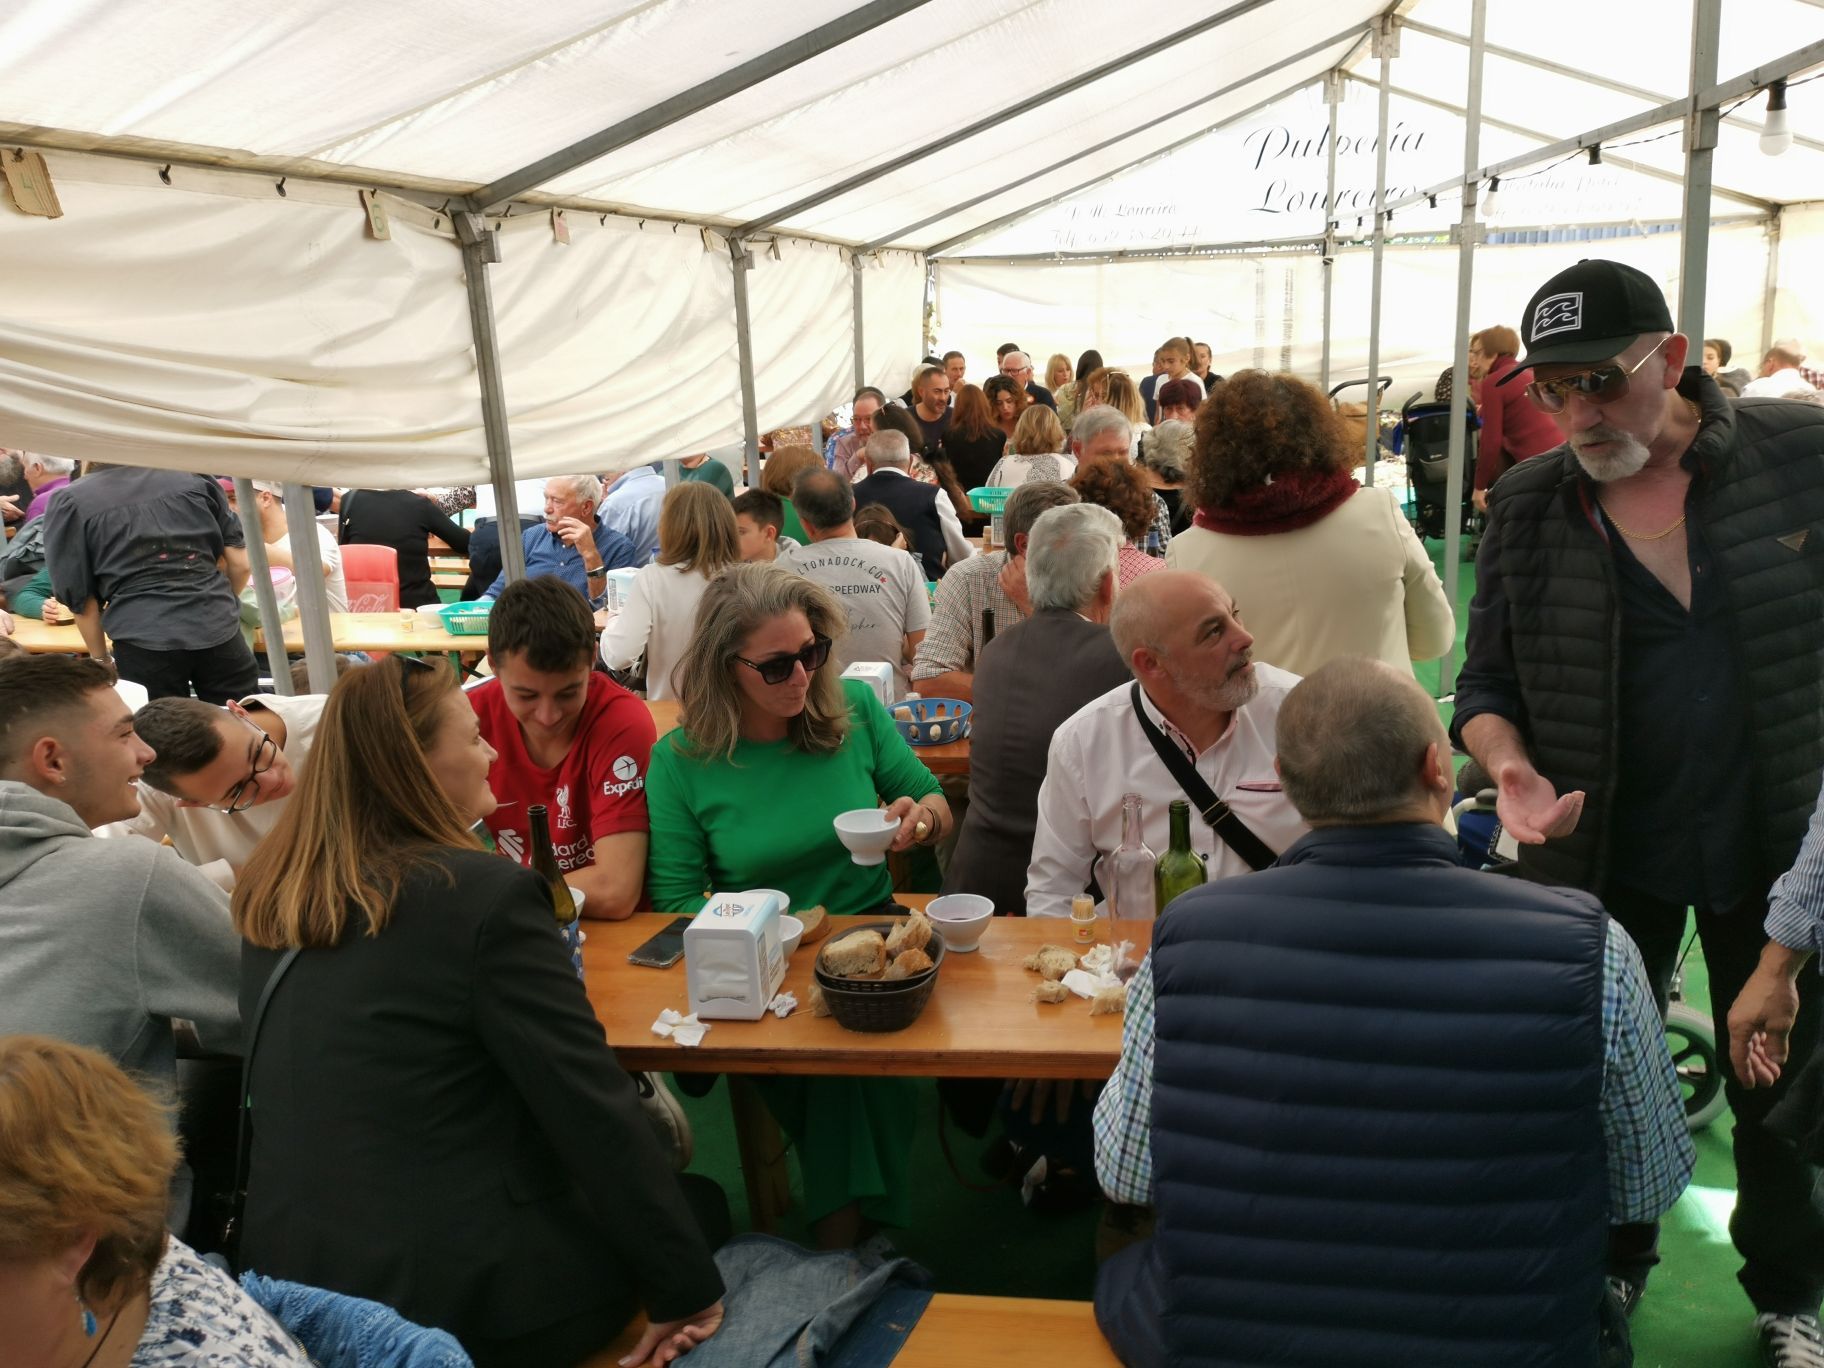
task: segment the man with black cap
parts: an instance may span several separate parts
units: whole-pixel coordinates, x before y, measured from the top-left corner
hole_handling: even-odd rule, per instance
[[[1527,398],[1554,420],[1566,444],[1509,470],[1492,488],[1452,732],[1496,782],[1501,824],[1519,840],[1522,873],[1595,892],[1638,944],[1662,1009],[1685,933],[1687,908],[1695,908],[1720,1039],[1727,1039],[1726,1012],[1760,957],[1769,884],[1793,863],[1824,771],[1824,544],[1810,533],[1824,518],[1824,409],[1780,400],[1731,402],[1689,357],[1655,282],[1617,262],[1585,260],[1553,277],[1531,299],[1522,322],[1527,354],[1508,379],[1532,373]],[[1739,1195],[1731,1226],[1768,1365],[1824,1365],[1816,1311],[1824,1288],[1824,1219],[1812,1202],[1813,1173],[1761,1124],[1783,1090],[1745,1090],[1729,1077]],[[1630,1307],[1656,1260],[1656,1226],[1617,1227],[1610,1269]],[[1818,1039],[1817,996],[1806,982],[1787,1075],[1796,1074]]]

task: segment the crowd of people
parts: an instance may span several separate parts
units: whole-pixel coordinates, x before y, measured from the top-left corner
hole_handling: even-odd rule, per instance
[[[1046,362],[1009,343],[979,386],[960,351],[927,358],[902,394],[867,386],[821,442],[776,441],[752,489],[712,458],[549,480],[514,582],[422,491],[332,490],[319,560],[331,598],[349,546],[394,546],[402,603],[429,602],[428,539],[469,550],[490,615],[478,678],[409,654],[350,662],[326,696],[263,691],[240,617],[253,531],[276,571],[295,566],[277,486],[255,485],[255,509],[203,476],[18,456],[28,496],[0,503],[42,542],[41,595],[71,614],[87,652],[30,655],[0,636],[0,1342],[45,1365],[306,1363],[321,1319],[355,1322],[432,1364],[573,1365],[645,1319],[627,1364],[759,1362],[736,1307],[744,1280],[782,1277],[779,1254],[735,1260],[721,1188],[690,1168],[688,1123],[662,1078],[623,1069],[597,1021],[539,875],[535,808],[584,919],[699,911],[711,889],[769,888],[838,918],[894,913],[894,865],[851,862],[832,821],[850,808],[884,807],[896,852],[929,849],[945,892],[987,895],[1000,915],[1064,918],[1084,893],[1135,914],[1122,852],[1167,849],[1179,799],[1208,880],[1169,904],[1127,988],[1120,1061],[1108,1083],[946,1082],[942,1105],[1037,1206],[1102,1202],[1096,1320],[1123,1363],[1623,1364],[1665,1215],[1695,1161],[1661,1018],[1693,908],[1735,1111],[1736,1241],[1762,1355],[1773,1368],[1824,1366],[1823,1070],[1811,956],[1824,947],[1824,581],[1807,531],[1824,516],[1824,410],[1791,398],[1801,356],[1778,347],[1736,398],[1716,339],[1697,363],[1652,280],[1616,262],[1586,261],[1543,284],[1521,319],[1472,340],[1482,535],[1464,666],[1447,726],[1412,668],[1451,649],[1457,617],[1397,497],[1356,478],[1357,444],[1325,395],[1293,374],[1213,375],[1208,345],[1171,337],[1139,381],[1092,350]],[[919,1102],[910,1079],[765,1076],[758,1092],[799,1155],[812,1243],[842,1251],[919,1220],[909,1179]],[[973,703],[970,774],[939,781],[900,736],[885,704],[916,693]],[[1520,878],[1470,868],[1447,827],[1464,753],[1487,778]],[[243,1150],[172,1111],[186,1059],[242,1059]],[[676,701],[679,725],[661,735],[647,702]]]

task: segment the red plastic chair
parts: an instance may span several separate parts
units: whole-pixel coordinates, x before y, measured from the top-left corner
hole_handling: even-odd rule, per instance
[[[360,544],[341,547],[343,573],[351,612],[398,612],[400,605],[400,587],[396,550],[388,546]]]

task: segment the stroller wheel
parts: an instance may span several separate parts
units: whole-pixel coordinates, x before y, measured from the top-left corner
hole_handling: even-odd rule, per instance
[[[1728,1066],[1718,1055],[1712,1020],[1708,1015],[1687,1004],[1677,1002],[1670,1004],[1664,1025],[1680,1088],[1684,1097],[1688,1128],[1693,1131],[1705,1128],[1726,1109],[1722,1070]]]

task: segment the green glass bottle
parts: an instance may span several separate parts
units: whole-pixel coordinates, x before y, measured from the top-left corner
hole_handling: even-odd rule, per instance
[[[547,807],[541,804],[531,806],[527,809],[530,822],[530,866],[546,883],[555,919],[561,927],[577,921],[578,912],[555,855],[549,830]]]
[[[1206,859],[1192,849],[1190,839],[1190,809],[1187,801],[1180,799],[1169,803],[1170,840],[1167,850],[1158,858],[1155,874],[1155,896],[1159,915],[1164,915],[1169,904],[1181,894],[1208,882]]]

